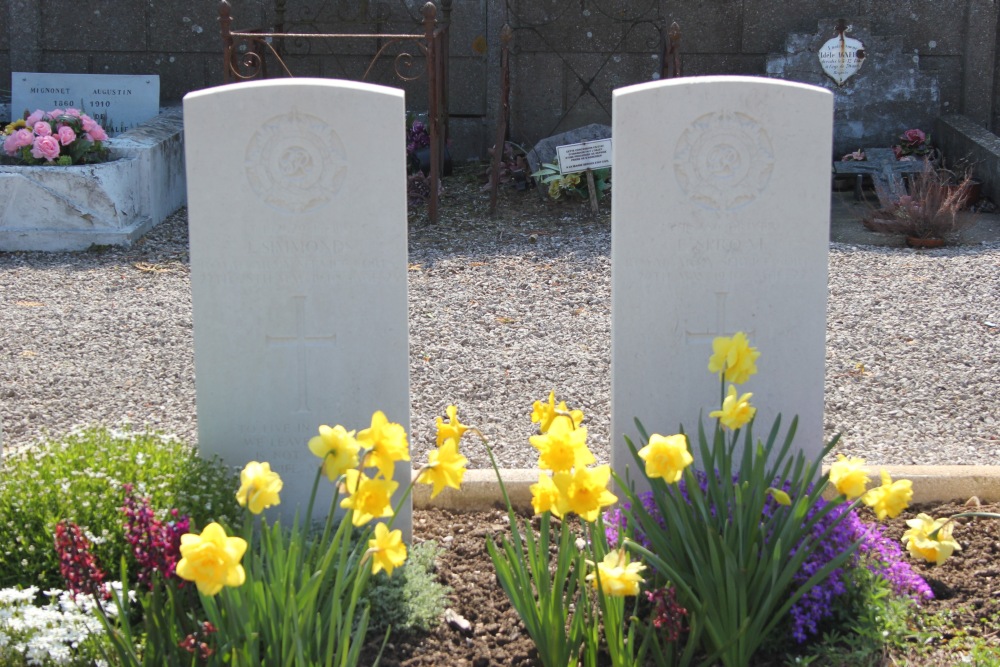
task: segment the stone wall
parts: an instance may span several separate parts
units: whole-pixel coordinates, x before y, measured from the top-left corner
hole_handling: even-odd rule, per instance
[[[609,123],[610,95],[613,88],[656,78],[660,70],[661,32],[675,20],[681,25],[682,66],[684,75],[721,74],[767,75],[769,59],[784,55],[793,35],[817,35],[820,27],[839,17],[864,23],[872,39],[895,44],[919,75],[938,81],[938,109],[926,113],[961,113],[996,131],[1000,126],[1000,107],[997,103],[997,4],[990,0],[738,0],[451,0],[451,133],[455,158],[482,157],[492,140],[499,101],[499,31],[506,21],[514,27],[510,132],[512,138],[529,146],[552,133],[590,123]],[[9,81],[9,71],[159,74],[163,104],[178,101],[186,92],[222,82],[221,44],[214,0],[0,0],[0,81]],[[328,32],[419,32],[420,0],[286,0],[286,29]],[[292,44],[290,60],[296,75],[355,76],[374,51],[374,40],[362,40],[334,50]],[[272,25],[275,0],[233,0],[234,29]],[[873,52],[857,77],[844,84],[879,108],[860,121],[893,112],[893,104],[879,97],[885,86],[864,86],[881,54]],[[407,84],[408,107],[417,111],[427,104],[424,84]],[[897,117],[898,127],[923,124],[925,119]],[[372,79],[380,83],[393,83],[385,70]],[[812,81],[834,88],[832,81]]]

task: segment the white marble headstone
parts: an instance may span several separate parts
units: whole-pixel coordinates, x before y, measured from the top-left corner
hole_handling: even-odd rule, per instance
[[[228,463],[240,466],[251,460],[266,461],[283,476],[282,515],[290,519],[297,506],[304,510],[319,461],[306,446],[321,424],[366,429],[376,409],[409,430],[407,294],[407,227],[405,181],[405,110],[403,90],[367,84],[320,79],[291,79],[229,85],[188,94],[184,100],[199,446],[205,454],[218,454]],[[316,506],[324,516],[333,491],[324,476]],[[402,491],[409,479],[410,465],[398,464],[394,473]],[[410,517],[408,506],[395,522],[408,532]]]
[[[637,85],[616,90],[613,95],[614,187],[612,218],[612,461],[620,474],[633,462],[622,436],[639,442],[633,418],[638,417],[650,433],[674,434],[682,422],[688,433],[697,433],[698,416],[719,408],[719,381],[707,369],[713,337],[743,331],[760,351],[759,372],[737,390],[754,394],[759,435],[765,437],[775,415],[780,412],[786,427],[797,413],[800,419],[796,445],[810,455],[819,454],[822,444],[833,95],[817,87],[760,78],[732,77],[697,77]]]

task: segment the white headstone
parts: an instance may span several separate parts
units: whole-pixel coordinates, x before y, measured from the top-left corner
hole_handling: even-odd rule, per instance
[[[160,86],[159,75],[118,75],[12,72],[12,116],[20,119],[25,110],[32,112],[38,109],[49,111],[56,109],[76,108],[91,116],[112,136],[125,132],[159,115]]]
[[[785,427],[796,413],[800,418],[796,446],[815,456],[822,446],[833,95],[821,88],[760,78],[702,77],[642,84],[616,90],[613,95],[614,193],[612,213],[612,461],[621,474],[633,461],[622,436],[639,443],[634,421],[637,416],[650,433],[674,434],[682,422],[688,434],[696,434],[699,415],[719,408],[719,381],[707,369],[714,337],[744,331],[761,353],[757,374],[737,390],[752,393],[762,438],[780,411]]]
[[[282,515],[291,518],[297,506],[304,510],[319,461],[306,446],[321,424],[359,430],[368,427],[376,409],[409,430],[407,282],[407,241],[404,91],[356,82],[313,79],[289,79],[236,84],[190,93],[184,99],[199,445],[205,454],[219,454],[228,463],[241,466],[251,460],[266,461],[283,476]],[[332,494],[331,483],[323,477],[316,507],[324,516]],[[397,464],[394,477],[405,489],[411,467]],[[409,533],[410,514],[408,505],[395,523]]]

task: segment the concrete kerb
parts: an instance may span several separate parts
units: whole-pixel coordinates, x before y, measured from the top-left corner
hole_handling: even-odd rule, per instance
[[[964,502],[975,495],[982,503],[1000,501],[1000,466],[909,466],[891,465],[868,467],[874,485],[879,483],[879,471],[884,470],[890,474],[893,480],[908,479],[913,482],[913,504],[955,501]],[[481,511],[504,506],[504,501],[496,475],[492,469],[467,470],[460,491],[448,488],[432,500],[430,496],[431,487],[427,485],[415,485],[413,492],[413,504],[416,509],[438,508],[461,512]],[[501,469],[501,475],[512,504],[518,509],[531,509],[530,486],[538,481],[538,469]]]

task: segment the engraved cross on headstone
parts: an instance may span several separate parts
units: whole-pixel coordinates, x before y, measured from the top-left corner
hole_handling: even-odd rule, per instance
[[[711,343],[716,337],[731,335],[735,332],[728,331],[726,327],[726,311],[725,309],[727,294],[726,292],[715,292],[716,304],[716,319],[714,331],[693,332],[689,331],[685,331],[685,343],[690,344],[707,342]],[[752,331],[743,331],[747,336],[752,337],[755,333]]]
[[[308,396],[308,370],[306,354],[306,348],[332,347],[336,339],[336,335],[318,336],[308,336],[304,334],[305,322],[305,296],[291,296],[295,309],[294,335],[280,336],[266,335],[266,344],[268,348],[294,348],[296,353],[297,374],[298,378],[297,386],[298,413],[309,413]]]

